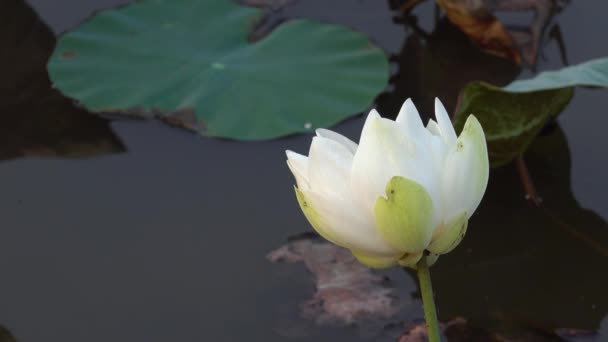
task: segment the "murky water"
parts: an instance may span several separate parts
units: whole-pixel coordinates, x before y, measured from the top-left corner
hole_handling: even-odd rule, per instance
[[[51,29],[46,29],[31,10],[18,0],[5,0],[0,6],[0,134],[0,208],[0,325],[10,330],[19,342],[65,341],[284,341],[290,337],[300,341],[350,341],[360,339],[360,331],[353,327],[318,327],[297,317],[297,306],[312,294],[312,281],[301,265],[274,265],[264,255],[285,243],[288,236],[310,230],[295,201],[291,175],[284,162],[284,148],[306,152],[311,136],[301,135],[268,142],[242,143],[204,138],[154,122],[124,121],[106,122],[77,109],[50,89],[43,69],[55,35],[78,24],[96,10],[127,2],[118,0],[32,0],[28,1]],[[527,325],[596,329],[608,312],[608,205],[606,200],[608,161],[605,153],[608,97],[605,90],[580,89],[555,126],[536,142],[525,158],[540,195],[545,199],[542,210],[525,201],[523,189],[514,165],[492,171],[488,191],[462,244],[432,268],[440,317],[464,316],[479,326],[508,330]],[[472,75],[505,83],[518,76],[518,69],[503,67],[498,60],[453,47],[460,37],[444,20],[435,27],[432,3],[425,3],[414,11],[429,36],[423,38],[402,24],[393,22],[389,4],[381,1],[300,1],[275,14],[276,19],[304,16],[342,24],[364,31],[393,56],[395,77],[390,90],[379,98],[378,106],[385,114],[394,111],[405,97],[412,96],[426,112],[435,92],[450,102],[455,98],[452,89]],[[561,28],[570,64],[608,55],[608,44],[602,43],[608,24],[603,19],[608,3],[575,1],[553,19]],[[422,318],[414,277],[399,269],[385,272],[410,302],[399,319],[414,320]],[[421,60],[448,55],[466,56],[447,65],[444,83],[430,82]],[[557,44],[553,40],[543,45],[539,69],[561,67]],[[355,139],[362,125],[361,115],[334,128]],[[37,157],[65,155],[80,156],[119,151],[81,160]],[[366,339],[391,341],[395,338],[379,333]]]

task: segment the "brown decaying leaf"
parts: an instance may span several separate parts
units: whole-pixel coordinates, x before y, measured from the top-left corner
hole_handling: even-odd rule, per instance
[[[443,8],[451,22],[457,26],[482,49],[489,53],[511,60],[519,64],[522,62],[522,57],[513,38],[499,20],[491,13],[482,0],[437,0],[438,4]]]
[[[456,317],[444,323],[440,323],[440,328],[442,335],[442,340],[453,342],[509,342],[511,341],[498,334],[481,329],[472,325],[465,319],[461,317]],[[428,337],[426,325],[423,321],[414,325],[410,325],[400,337],[399,336],[398,342],[426,342]]]
[[[347,249],[313,239],[300,239],[287,244],[269,253],[267,257],[271,262],[285,262],[290,263],[303,262],[314,278],[316,291],[311,299],[301,305],[301,316],[313,320],[318,324],[351,324],[371,319],[387,320],[395,316],[403,306],[395,288],[390,285],[385,277],[380,276],[358,262]]]
[[[537,58],[540,39],[553,14],[558,11],[567,4],[569,0],[562,1],[556,0],[499,0],[487,1],[485,2],[492,5],[491,11],[522,11],[533,10],[535,14],[534,18],[527,28],[523,30],[508,30],[518,46],[522,55],[523,60],[530,64],[534,64]],[[560,41],[561,37],[555,37],[562,48]],[[559,25],[553,27],[559,31]]]
[[[450,21],[456,25],[482,49],[488,53],[509,59],[519,64],[523,61],[529,64],[535,64],[537,57],[539,44],[543,31],[548,24],[557,6],[555,0],[437,0],[438,5],[442,7]],[[534,18],[526,28],[508,30],[493,13],[497,11],[508,12],[518,12],[533,10],[535,12]],[[407,11],[413,6],[405,6]],[[419,2],[409,1],[414,5]]]

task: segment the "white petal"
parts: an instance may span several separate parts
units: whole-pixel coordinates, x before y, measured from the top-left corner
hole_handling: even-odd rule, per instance
[[[443,170],[445,158],[447,153],[447,146],[441,135],[440,129],[436,121],[430,119],[426,127],[431,134],[431,136],[427,139],[427,143],[428,149],[433,156],[434,164],[435,169],[440,171]]]
[[[407,99],[404,103],[396,119],[396,122],[403,125],[406,129],[406,134],[413,140],[421,140],[426,132],[418,111],[417,110],[411,99]]]
[[[351,186],[356,203],[360,205],[361,209],[366,210],[373,214],[373,209],[378,196],[384,195],[384,190],[388,180],[397,174],[398,169],[395,165],[396,160],[387,156],[389,150],[400,150],[404,155],[408,155],[410,150],[409,143],[399,128],[391,130],[397,131],[396,135],[402,138],[390,143],[391,138],[387,136],[383,136],[383,132],[379,132],[382,128],[386,126],[375,109],[369,113],[362,130],[359,147],[354,157],[351,173]],[[387,159],[395,161],[391,164]]]
[[[436,170],[438,175],[442,173],[446,156],[447,156],[448,147],[441,137],[432,135],[427,141],[427,148],[428,152],[431,156],[433,161],[433,165],[434,170]]]
[[[440,182],[438,170],[433,167],[432,155],[420,144],[415,144],[404,134],[402,126],[393,121],[382,118],[373,110],[368,117],[363,129],[359,146],[353,160],[351,175],[351,186],[356,203],[362,209],[373,213],[373,209],[378,196],[384,196],[387,183],[394,176],[400,176],[414,181],[422,185],[429,193],[432,199],[434,207],[440,205]],[[433,211],[439,214],[439,209]]]
[[[446,158],[442,180],[442,190],[445,209],[444,220],[451,220],[465,210],[469,219],[478,206],[486,189],[489,173],[489,165],[486,141],[482,127],[474,116],[470,115],[467,120],[463,130],[455,145],[451,147]]]
[[[393,257],[399,253],[390,247],[380,236],[375,227],[373,218],[354,207],[351,200],[344,200],[328,195],[321,194],[313,191],[302,191],[305,197],[323,222],[325,229],[330,231],[333,242],[343,247],[366,254],[370,256],[383,257]]]
[[[357,144],[348,138],[336,132],[326,129],[321,128],[316,130],[317,137],[318,136],[330,139],[342,144],[344,146],[350,151],[354,154],[357,148]]]
[[[353,154],[342,144],[330,139],[318,136],[313,138],[309,154],[308,172],[310,187],[313,191],[323,194],[330,194],[342,198],[350,198],[351,196],[349,176],[352,164]]]
[[[440,136],[441,134],[440,129],[436,121],[432,119],[430,119],[426,127],[429,132],[433,135],[436,136]]]
[[[437,97],[435,100],[435,115],[439,129],[444,140],[446,144],[451,145],[456,141],[457,137],[449,116],[445,108],[441,102]]]
[[[300,189],[309,189],[308,168],[308,157],[294,152],[287,149],[286,154],[288,159],[287,162],[288,166],[296,179],[296,183]]]

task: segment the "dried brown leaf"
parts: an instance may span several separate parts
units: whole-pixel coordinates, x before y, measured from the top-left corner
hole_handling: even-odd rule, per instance
[[[498,19],[491,13],[482,0],[437,0],[438,4],[443,8],[451,22],[457,26],[482,49],[489,53],[508,59],[520,64],[523,59],[512,36]]]

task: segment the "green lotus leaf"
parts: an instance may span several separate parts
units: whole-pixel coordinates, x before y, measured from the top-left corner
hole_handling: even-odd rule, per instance
[[[608,58],[601,58],[556,70],[543,72],[530,79],[520,80],[515,81],[503,88],[499,88],[484,82],[473,82],[466,84],[460,95],[461,101],[454,118],[454,124],[457,130],[462,128],[468,115],[473,113],[481,123],[487,139],[491,166],[499,166],[509,162],[523,153],[548,121],[560,114],[572,98],[575,86],[608,87]]]
[[[567,105],[573,95],[573,88],[571,87],[520,93],[510,92],[484,82],[471,82],[465,86],[461,93],[461,103],[454,119],[454,125],[458,133],[462,129],[469,114],[474,114],[483,128],[488,146],[488,152],[491,166],[495,167],[508,163],[524,152],[547,122],[559,114]]]
[[[60,38],[48,65],[50,77],[60,90],[95,111],[108,111],[158,118],[196,131],[202,135],[246,140],[267,139],[332,125],[369,107],[388,82],[388,62],[386,56],[362,34],[343,27],[306,20],[291,20],[279,26],[258,42],[249,42],[248,37],[261,12],[257,9],[241,6],[225,0],[146,0],[126,6],[100,12],[83,24]]]

